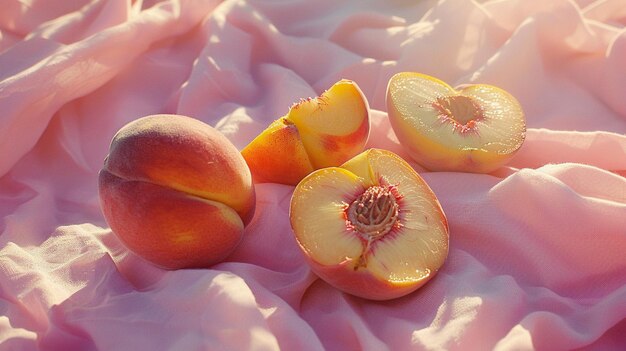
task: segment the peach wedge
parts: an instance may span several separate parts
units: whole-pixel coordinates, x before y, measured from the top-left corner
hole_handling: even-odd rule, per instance
[[[276,120],[246,146],[241,152],[252,171],[254,182],[270,182],[295,185],[313,170],[331,166],[338,166],[363,150],[369,136],[370,127],[369,108],[367,100],[355,82],[348,80],[340,80],[318,97],[303,99],[291,107],[286,115]]]
[[[290,207],[290,221],[297,242],[314,272],[329,284],[344,292],[367,299],[384,300],[400,297],[416,290],[432,278],[444,263],[448,253],[449,230],[446,217],[436,196],[425,182],[406,161],[389,151],[380,149],[369,149],[338,167],[330,167],[314,171],[302,180],[294,190]]]
[[[386,101],[390,123],[398,139],[414,160],[429,170],[438,171],[454,171],[488,173],[507,163],[522,145],[525,138],[526,124],[523,110],[519,103],[512,95],[497,87],[484,84],[469,85],[457,90],[435,78],[420,73],[402,72],[393,76],[388,84]]]
[[[99,192],[102,211],[114,234],[133,252],[158,266],[169,269],[208,267],[226,258],[241,241],[245,225],[251,220],[255,209],[255,193],[249,169],[236,147],[218,131],[198,120],[180,115],[152,115],[133,121],[121,128],[113,138],[108,155],[99,174]]]

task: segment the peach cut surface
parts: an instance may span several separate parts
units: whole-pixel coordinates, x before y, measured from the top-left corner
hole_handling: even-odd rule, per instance
[[[522,145],[525,138],[526,125],[523,111],[518,101],[509,93],[499,88],[484,84],[470,85],[459,89],[455,89],[436,78],[417,73],[404,72],[397,74],[390,79],[387,91],[387,105],[390,122],[400,142],[417,162],[430,170],[449,171],[490,172],[504,164],[513,156]]]
[[[435,195],[421,177],[401,158],[386,150],[370,149],[352,159],[341,166],[322,169],[314,172],[308,176],[296,187],[292,199],[290,213],[292,227],[299,245],[315,271],[320,277],[339,289],[357,296],[380,300],[402,296],[418,288],[435,275],[446,259],[448,250],[448,227],[445,215]]]

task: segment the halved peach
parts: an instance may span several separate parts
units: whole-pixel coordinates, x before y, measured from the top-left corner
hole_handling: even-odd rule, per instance
[[[455,89],[438,79],[423,74],[411,72],[403,72],[395,75],[389,81],[387,91],[387,106],[390,123],[399,140],[414,160],[429,170],[438,171],[459,171],[485,173],[490,172],[505,164],[520,148],[525,138],[526,124],[522,108],[517,100],[509,93],[494,86],[483,84],[469,85],[459,89]]]
[[[249,169],[236,147],[218,131],[199,120],[179,115],[152,115],[135,120],[122,127],[112,139],[109,153],[99,174],[99,192],[102,211],[112,230],[128,249],[156,265],[169,269],[207,267],[224,260],[237,246],[242,238],[245,225],[252,219],[255,207],[255,193]]]
[[[316,274],[331,285],[347,293],[373,300],[384,300],[403,296],[417,289],[435,276],[447,257],[449,232],[446,217],[436,196],[427,184],[406,161],[388,150],[370,149],[353,158],[339,167],[330,167],[314,171],[299,183],[293,193],[290,208],[290,222],[298,244]]]
[[[340,80],[317,98],[304,99],[293,105],[287,114],[275,121],[244,148],[241,153],[250,167],[255,182],[271,182],[294,185],[315,169],[332,166],[338,166],[363,150],[369,136],[370,127],[369,108],[367,100],[356,83],[348,80]]]

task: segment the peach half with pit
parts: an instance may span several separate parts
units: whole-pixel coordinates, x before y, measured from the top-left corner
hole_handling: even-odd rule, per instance
[[[467,85],[457,90],[437,78],[414,72],[401,72],[393,76],[388,83],[386,101],[390,123],[400,143],[416,162],[428,169],[435,171],[454,171],[488,173],[507,163],[523,144],[525,138],[526,124],[524,113],[520,104],[512,95],[500,88],[485,84]]]
[[[267,182],[295,185],[313,170],[333,166],[338,166],[363,150],[369,136],[370,128],[369,106],[365,96],[355,82],[343,79],[315,98],[303,99],[291,106],[287,114],[272,123],[246,146],[241,152],[252,172],[254,181],[258,183]]]
[[[179,115],[152,115],[135,120],[122,127],[112,139],[108,155],[99,174],[99,191],[101,207],[105,218],[112,230],[128,249],[158,266],[168,269],[208,267],[225,259],[238,245],[242,238],[245,226],[252,218],[255,208],[255,192],[249,169],[236,147],[219,131],[199,120]]]
[[[404,160],[392,152],[381,149],[369,149],[356,156],[339,167],[329,167],[314,171],[303,179],[295,188],[290,205],[290,222],[297,242],[312,269],[320,278],[341,291],[367,299],[386,300],[399,297],[413,292],[435,276],[444,263],[448,253],[449,231],[446,217],[436,196],[420,175]]]

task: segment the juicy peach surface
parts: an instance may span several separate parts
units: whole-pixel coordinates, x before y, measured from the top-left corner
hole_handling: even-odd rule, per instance
[[[348,80],[340,80],[317,98],[304,99],[292,106],[287,114],[275,121],[244,148],[241,152],[252,172],[255,182],[271,182],[294,185],[315,169],[339,165],[363,150],[369,136],[370,127],[369,108],[367,100],[357,84]]]
[[[121,128],[111,142],[109,153],[99,174],[99,191],[102,210],[105,218],[113,231],[130,250],[159,266],[171,269],[209,266],[222,260],[233,251],[242,238],[244,226],[252,219],[255,207],[255,194],[250,172],[243,158],[233,144],[219,132],[201,121],[178,115],[155,115],[138,119]]]
[[[421,177],[400,157],[386,150],[370,149],[358,155],[339,167],[330,167],[314,171],[302,180],[295,189],[291,200],[290,219],[294,234],[299,246],[316,274],[331,285],[345,292],[368,299],[384,300],[403,296],[417,289],[433,277],[444,263],[448,250],[448,226],[446,217],[435,195]],[[350,213],[352,206],[357,208],[370,207],[373,211],[362,214],[369,219],[363,219]],[[358,202],[373,189],[380,190],[380,197],[376,198],[364,202]],[[390,212],[390,202],[375,202],[387,198],[397,211]]]
[[[494,170],[508,162],[521,146],[525,138],[526,127],[524,114],[518,101],[506,91],[490,85],[482,84],[471,85],[460,89],[455,89],[438,79],[423,74],[411,72],[403,72],[395,75],[390,79],[387,90],[387,106],[390,123],[398,139],[414,160],[428,169],[435,171],[457,171],[486,173]]]

